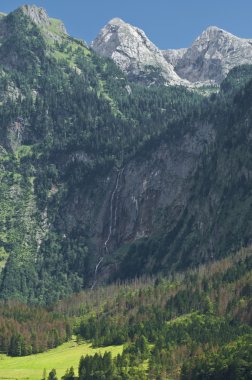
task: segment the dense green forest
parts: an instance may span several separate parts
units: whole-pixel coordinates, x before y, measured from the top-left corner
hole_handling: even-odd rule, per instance
[[[167,279],[163,277],[139,279],[131,283],[111,286],[81,293],[55,305],[55,310],[68,317],[72,321],[75,333],[81,338],[91,340],[94,346],[102,346],[124,344],[123,353],[114,359],[108,354],[81,358],[79,366],[79,379],[90,379],[195,379],[251,379],[252,307],[251,291],[252,265],[251,248],[241,251],[231,257],[202,266],[196,270],[189,270]],[[72,371],[68,370],[65,378],[71,378]]]

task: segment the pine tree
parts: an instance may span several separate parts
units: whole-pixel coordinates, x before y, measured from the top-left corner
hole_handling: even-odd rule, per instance
[[[49,374],[47,380],[58,380],[57,376],[56,375],[56,370],[54,369],[52,369]]]

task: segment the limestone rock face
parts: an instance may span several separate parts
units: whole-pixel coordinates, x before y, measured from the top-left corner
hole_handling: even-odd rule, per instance
[[[186,48],[179,48],[181,49],[177,49],[163,50],[162,53],[167,62],[174,66],[174,68],[184,55],[188,49]]]
[[[150,41],[142,30],[129,24],[118,18],[115,18],[110,21],[101,31],[97,37],[92,43],[91,46],[96,53],[102,56],[112,58],[119,67],[133,80],[137,80],[148,84],[155,83],[182,84],[185,82],[176,74],[172,65],[166,61],[160,50]]]
[[[204,82],[211,81],[218,84],[223,80],[231,69],[242,64],[252,64],[252,40],[239,38],[230,33],[216,27],[210,26],[205,30],[176,62],[175,70],[179,76],[191,82]]]
[[[50,26],[50,21],[48,16],[46,12],[43,8],[38,8],[37,6],[31,5],[25,5],[21,7],[21,9],[27,16],[31,18],[31,20],[39,26]]]
[[[21,9],[25,15],[31,18],[32,21],[40,27],[47,28],[51,27],[52,26],[52,22],[50,18],[48,16],[45,10],[34,5],[25,5],[21,7]],[[62,21],[57,20],[56,28],[57,28],[59,32],[66,34],[67,34],[67,31]]]
[[[239,65],[252,63],[252,39],[244,39],[237,37],[226,31],[214,26],[208,27],[195,41],[190,48],[166,50],[161,51],[148,39],[142,30],[129,24],[118,18],[114,18],[102,30],[91,46],[96,53],[102,56],[112,58],[117,65],[128,75],[129,79],[139,81],[148,84],[160,84],[183,85],[191,87],[199,86],[207,84],[219,85],[231,69]]]

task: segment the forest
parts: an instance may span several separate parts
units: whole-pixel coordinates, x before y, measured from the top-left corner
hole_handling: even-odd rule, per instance
[[[67,362],[63,379],[97,380],[170,379],[248,380],[252,378],[252,251],[251,247],[252,209],[252,172],[251,125],[252,65],[234,68],[218,88],[190,88],[166,86],[146,86],[132,82],[108,59],[100,58],[82,42],[51,28],[50,32],[37,26],[19,9],[0,19],[0,304],[0,357],[18,359],[49,351],[53,354],[56,348],[67,343],[86,344],[106,351],[81,356],[78,368]],[[120,193],[109,182],[128,165],[129,170],[145,164],[155,152],[159,165],[160,147],[179,147],[184,137],[192,158],[196,150],[194,142],[206,125],[212,133],[212,140],[202,132],[203,148],[186,184],[187,198],[176,208],[165,206],[160,209],[152,229],[122,243],[121,234],[115,235],[113,249],[106,249],[106,236],[113,234],[117,218],[112,204],[120,201]],[[104,221],[92,220],[93,209],[99,208],[102,196],[107,196],[109,213],[103,212]],[[100,270],[98,263],[104,264],[104,253],[96,249],[93,238],[97,230],[102,249],[106,251],[107,266]],[[43,376],[43,380],[58,380],[57,363]],[[122,218],[126,216],[127,200],[135,202],[137,212],[143,198],[138,202],[131,194],[122,207]],[[122,347],[114,356],[107,347]],[[146,198],[150,202],[157,196],[150,190]],[[84,202],[86,194],[90,194],[91,206]]]
[[[161,277],[140,278],[133,281],[84,291],[45,308],[9,303],[2,309],[1,350],[12,356],[28,355],[51,348],[71,338],[72,334],[76,335],[79,342],[83,340],[91,342],[94,347],[105,347],[123,344],[123,351],[113,359],[110,353],[83,356],[80,360],[78,374],[71,367],[71,363],[66,363],[65,379],[70,379],[77,375],[81,379],[165,379],[169,378],[180,379],[226,379],[232,373],[235,379],[250,379],[251,374],[252,304],[251,294],[252,256],[251,248],[243,249],[227,258],[204,265],[196,269],[175,274],[169,278]],[[48,379],[57,378],[57,369],[52,369],[48,375]],[[19,334],[12,337],[9,329],[14,326]],[[6,343],[10,337],[8,348]]]

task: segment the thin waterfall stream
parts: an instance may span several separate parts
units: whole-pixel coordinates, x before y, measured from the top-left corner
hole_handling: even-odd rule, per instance
[[[110,219],[108,235],[104,243],[104,255],[100,256],[97,264],[95,268],[94,277],[94,281],[91,288],[92,290],[96,286],[97,280],[97,275],[99,268],[102,263],[104,259],[105,254],[109,254],[109,248],[108,248],[114,228],[116,227],[117,218],[118,200],[118,189],[120,185],[120,182],[124,169],[123,167],[122,169],[118,170],[115,186],[111,196],[110,205]]]

